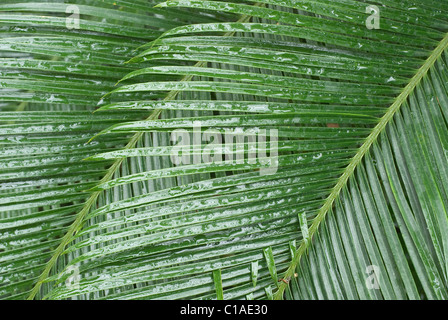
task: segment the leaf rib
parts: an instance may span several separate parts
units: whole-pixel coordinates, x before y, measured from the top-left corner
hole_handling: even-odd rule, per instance
[[[54,252],[51,258],[46,264],[44,269],[33,288],[31,290],[27,300],[33,300],[39,291],[42,285],[47,279],[51,271],[68,244],[72,241],[74,235],[82,228],[83,222],[90,210],[97,200],[102,191],[95,191],[89,197],[80,211],[76,215],[76,219],[70,226],[65,235],[61,238],[61,242]],[[116,160],[108,170],[102,180],[97,184],[100,185],[110,180],[111,180],[117,170],[118,170],[125,159],[121,158]],[[135,147],[137,143],[142,137],[144,133],[140,132],[132,136],[129,142],[124,149],[131,149]],[[174,90],[169,92],[163,101],[167,101],[174,100],[180,91]],[[163,109],[155,109],[146,120],[154,120],[159,117]],[[237,22],[247,22],[253,17],[243,14]],[[204,67],[208,62],[197,62],[193,67]],[[180,81],[190,81],[193,77],[192,75],[183,77]],[[236,32],[229,32],[222,35],[225,37],[233,36]],[[264,4],[256,3],[253,6],[264,6]]]
[[[321,223],[325,218],[328,212],[332,207],[334,202],[338,197],[341,191],[347,184],[350,177],[354,174],[355,170],[371,147],[377,140],[379,136],[385,129],[387,125],[393,118],[395,114],[406,101],[410,95],[442,54],[448,47],[448,32],[417,72],[387,111],[359,149],[346,168],[322,206],[317,213],[309,229],[308,241],[302,240],[300,246],[296,251],[288,269],[285,273],[284,280],[293,277],[302,257],[311,245],[313,236],[318,230]],[[282,300],[284,292],[288,284],[282,282],[274,295],[274,300]]]

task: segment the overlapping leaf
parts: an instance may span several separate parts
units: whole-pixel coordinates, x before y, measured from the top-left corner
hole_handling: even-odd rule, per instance
[[[53,241],[59,246],[47,264],[30,297],[40,292],[52,299],[76,298],[101,299],[223,299],[281,297],[288,281],[287,298],[446,298],[446,228],[446,56],[442,54],[447,47],[448,3],[436,1],[380,1],[381,29],[366,28],[368,2],[352,0],[265,1],[199,1],[171,0],[148,11],[180,16],[183,9],[194,24],[161,25],[142,36],[141,13],[132,12],[145,1],[120,2],[134,28],[103,29],[116,36],[102,36],[101,46],[89,47],[89,37],[64,43],[58,39],[7,39],[1,44],[6,49],[59,56],[88,60],[93,64],[113,64],[114,76],[123,71],[121,85],[105,97],[98,115],[112,111],[122,116],[137,111],[148,112],[147,120],[125,120],[111,126],[95,127],[102,132],[93,141],[133,136],[125,148],[108,152],[101,150],[89,153],[89,166],[116,159],[102,181],[90,187],[91,196],[80,209],[69,229],[60,229]],[[193,134],[199,122],[201,132],[212,129],[222,132],[235,129],[242,135],[278,130],[278,156],[275,173],[263,176],[259,162],[172,165],[170,133],[178,128]],[[51,91],[55,98],[82,93],[71,102],[105,94],[108,81],[93,87],[82,77],[70,86],[63,78],[45,79],[39,95],[17,92],[21,99],[44,99]],[[43,78],[22,71],[2,85],[6,88],[36,91]],[[384,279],[379,290],[366,288],[366,267],[375,265]],[[26,68],[64,70],[72,60],[29,64]],[[116,19],[119,13],[100,9],[91,11],[92,17]],[[80,281],[73,287],[68,280],[73,269],[80,270]],[[80,75],[95,74],[98,67],[81,64]],[[16,58],[5,59],[3,64],[14,71],[17,64]],[[85,22],[85,30],[96,31],[98,24]],[[140,45],[138,52],[126,67],[122,65]],[[15,18],[6,13],[2,20],[12,24]],[[31,16],[28,23],[40,25],[43,21]],[[46,10],[44,6],[31,6],[29,11]],[[191,146],[199,154],[203,153],[201,144]],[[215,21],[203,21],[213,13],[217,14]],[[2,10],[22,10],[14,4]],[[57,18],[51,24],[61,25]]]

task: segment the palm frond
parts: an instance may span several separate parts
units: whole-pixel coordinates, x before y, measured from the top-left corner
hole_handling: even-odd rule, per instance
[[[130,138],[125,135],[114,135],[101,137],[91,143],[85,144],[91,137],[113,124],[129,120],[143,119],[146,112],[136,111],[123,113],[114,111],[95,115],[91,113],[99,103],[110,103],[114,100],[100,98],[113,89],[115,83],[133,69],[122,64],[133,57],[133,51],[148,41],[157,37],[165,30],[188,22],[188,16],[178,11],[166,13],[170,19],[160,16],[160,10],[148,6],[146,1],[86,1],[76,4],[81,14],[79,28],[67,29],[67,10],[70,6],[63,1],[39,1],[33,2],[3,1],[0,7],[0,64],[2,79],[0,85],[0,142],[2,151],[0,157],[1,203],[1,284],[0,297],[26,298],[65,235],[69,234],[77,213],[91,197],[87,190],[98,184],[111,169],[112,161],[87,162],[82,160],[90,156],[125,146]],[[205,23],[217,20],[211,16],[202,18]],[[154,95],[142,94],[133,97],[147,99]]]
[[[270,298],[313,299],[444,299],[448,298],[447,186],[447,91],[448,3],[437,1],[380,1],[381,29],[366,28],[368,2],[353,0],[304,0],[221,1],[171,0],[149,8],[146,1],[116,1],[119,8],[111,9],[111,3],[91,0],[80,5],[88,15],[77,32],[63,30],[64,5],[8,3],[0,6],[0,21],[12,26],[20,19],[37,33],[24,36],[3,28],[0,40],[1,49],[30,55],[22,58],[10,56],[0,59],[5,75],[3,101],[41,107],[45,114],[22,110],[18,121],[11,112],[3,113],[1,120],[21,123],[5,123],[0,130],[11,137],[4,161],[6,181],[12,178],[13,184],[4,184],[6,206],[0,220],[6,245],[0,253],[4,285],[0,288],[2,296],[59,299],[259,299]],[[177,167],[170,159],[174,149],[170,134],[177,129],[192,136],[193,157],[203,155],[202,142],[193,137],[209,131],[268,136],[274,132],[278,138],[265,143],[277,147],[278,155],[252,161],[183,164]],[[244,155],[261,147],[243,140],[238,147]],[[74,268],[81,274],[76,288],[68,281]],[[37,170],[15,175],[31,163]],[[372,273],[379,286],[368,286]],[[53,12],[52,17],[41,18],[41,12]],[[261,174],[265,168],[276,168],[269,174]],[[26,143],[18,143],[18,135],[25,136]],[[99,103],[98,113],[88,114]],[[112,89],[115,82],[121,79],[119,88]],[[84,145],[73,153],[77,142]],[[40,149],[30,141],[38,141]]]

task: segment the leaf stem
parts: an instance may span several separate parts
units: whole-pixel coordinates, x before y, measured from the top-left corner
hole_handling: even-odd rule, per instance
[[[343,173],[315,217],[309,230],[309,241],[302,240],[300,245],[295,254],[290,265],[285,274],[284,278],[292,277],[294,275],[302,257],[311,245],[313,236],[317,232],[320,225],[323,221],[343,188],[347,185],[349,178],[354,174],[355,170],[371,147],[377,140],[379,136],[385,129],[387,125],[393,118],[396,113],[428,72],[430,69],[448,47],[448,32],[436,48],[417,72],[393,103],[378,123],[345,169]],[[274,300],[281,300],[288,284],[281,283],[274,295]]]
[[[102,191],[95,191],[90,195],[80,212],[76,214],[76,218],[63,237],[62,237],[61,242],[54,252],[51,258],[46,264],[44,269],[33,288],[31,290],[27,300],[33,300],[48,277],[52,269],[68,244],[72,241],[73,236],[81,229],[84,219],[89,212],[91,207],[95,204]],[[123,157],[115,161],[98,184],[98,185],[109,181],[120,167],[124,160]],[[134,135],[124,149],[133,149],[143,135],[143,132],[139,132]],[[163,100],[166,101],[174,100],[180,91],[174,90],[169,92]],[[146,120],[154,120],[158,118],[162,111],[161,109],[155,109]],[[246,22],[250,20],[251,16],[244,15],[236,22]],[[194,67],[204,67],[208,62],[197,62]],[[191,81],[193,75],[183,77],[180,81]],[[223,35],[224,37],[233,36],[236,32],[229,32]],[[264,6],[264,4],[255,3],[254,6]]]

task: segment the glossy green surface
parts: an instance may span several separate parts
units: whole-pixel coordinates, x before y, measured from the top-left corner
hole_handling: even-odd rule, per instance
[[[381,29],[367,29],[366,2],[355,0],[294,0],[228,1],[172,0],[167,2],[139,0],[27,1],[3,0],[0,7],[0,299],[448,299],[448,3],[444,0],[380,0]],[[267,147],[277,145],[278,154],[252,161],[207,163],[201,158],[204,150],[227,153],[225,146],[206,147],[194,138],[199,122],[201,134],[210,129],[222,134],[231,129],[244,136],[277,131],[279,141],[268,141]],[[173,165],[171,132],[180,129],[192,136],[191,156],[201,162]],[[66,29],[68,3],[76,4],[81,14],[79,29]],[[380,288],[371,290],[365,285],[372,264],[380,275]],[[244,156],[264,148],[245,140],[235,146]],[[75,287],[69,285],[72,270],[79,270],[80,280]],[[274,164],[276,171],[265,176],[262,171]]]

